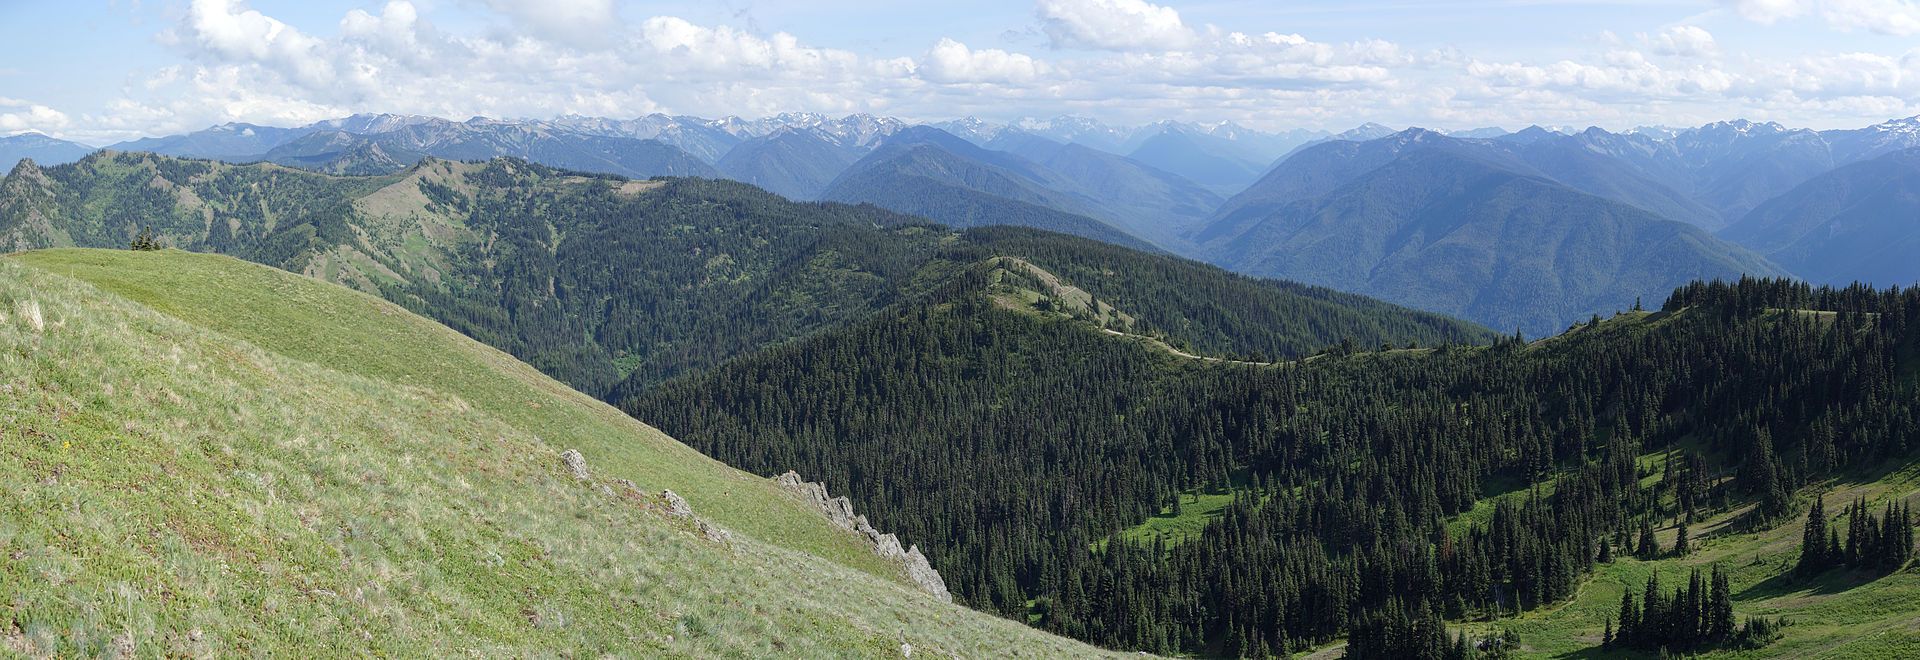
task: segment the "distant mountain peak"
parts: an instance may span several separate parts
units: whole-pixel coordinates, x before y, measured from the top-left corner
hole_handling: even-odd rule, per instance
[[[1383,139],[1389,139],[1401,144],[1414,144],[1446,139],[1452,139],[1443,134],[1429,129],[1418,127],[1410,127],[1401,131],[1392,134]]]
[[[1870,130],[1908,134],[1920,134],[1920,114],[1912,117],[1892,119],[1870,127]]]
[[[1701,127],[1700,131],[1731,131],[1741,134],[1767,134],[1787,132],[1788,128],[1776,122],[1753,122],[1744,118],[1711,123]]]
[[[1394,134],[1396,130],[1378,123],[1368,122],[1336,135],[1332,139],[1351,141],[1367,141],[1384,137]]]
[[[1659,140],[1670,140],[1686,129],[1660,125],[1646,125],[1635,127],[1626,131],[1625,134],[1634,135],[1641,135]]]

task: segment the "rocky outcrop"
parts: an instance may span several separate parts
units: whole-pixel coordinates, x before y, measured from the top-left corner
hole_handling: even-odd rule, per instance
[[[777,484],[796,494],[822,513],[835,525],[861,535],[871,544],[875,553],[887,559],[901,563],[909,579],[923,590],[943,601],[951,602],[952,598],[942,578],[915,545],[904,549],[897,537],[874,529],[865,517],[854,513],[851,502],[846,496],[832,497],[822,483],[806,481],[794,471],[789,471],[773,479]]]
[[[659,496],[665,505],[668,515],[677,518],[685,518],[693,516],[693,510],[687,500],[670,490],[663,490]]]
[[[591,479],[584,457],[578,450],[568,449],[561,454],[562,461],[575,479],[584,481]]]

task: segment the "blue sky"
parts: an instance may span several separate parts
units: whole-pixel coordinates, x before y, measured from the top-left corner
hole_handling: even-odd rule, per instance
[[[1503,1],[995,0],[920,2],[713,0],[696,4],[607,0],[380,0],[369,2],[265,0],[0,1],[0,134],[37,131],[94,144],[192,130],[231,120],[290,126],[358,112],[401,112],[453,117],[636,116],[649,113],[760,116],[784,111],[867,112],[928,121],[970,115],[994,120],[1076,114],[1124,125],[1167,119],[1237,122],[1262,129],[1350,127],[1365,121],[1444,128],[1538,124],[1625,128],[1643,124],[1690,125],[1737,117],[1819,128],[1857,126],[1920,113],[1920,3],[1915,0],[1507,0]]]

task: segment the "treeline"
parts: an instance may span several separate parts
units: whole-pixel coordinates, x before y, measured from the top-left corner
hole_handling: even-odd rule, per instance
[[[1802,575],[1812,575],[1843,566],[1859,570],[1893,571],[1904,567],[1912,558],[1914,550],[1913,518],[1908,504],[1889,502],[1879,516],[1874,515],[1863,498],[1848,505],[1843,515],[1848,519],[1847,532],[1844,542],[1837,527],[1830,527],[1821,498],[1815,498],[1804,526],[1800,557],[1795,570]]]
[[[1638,598],[1631,587],[1624,590],[1617,615],[1606,623],[1602,646],[1611,649],[1621,648],[1663,652],[1694,652],[1725,646],[1757,648],[1772,642],[1787,622],[1777,618],[1751,617],[1743,624],[1738,622],[1733,610],[1730,581],[1717,563],[1704,581],[1698,568],[1692,570],[1687,584],[1679,587],[1670,595],[1662,590],[1657,572],[1652,575]]]
[[[1540,344],[1355,354],[1266,368],[1196,364],[1102,337],[1083,324],[1000,309],[960,287],[882,318],[726,365],[710,375],[670,383],[629,402],[627,409],[713,456],[766,474],[794,468],[849,492],[870,518],[924,547],[961,600],[1114,648],[1245,656],[1295,651],[1383,626],[1411,635],[1424,619],[1513,612],[1568,598],[1601,555],[1628,550],[1636,529],[1750,501],[1767,503],[1754,522],[1783,518],[1795,489],[1824,474],[1909,453],[1920,436],[1920,402],[1910,370],[1920,291],[1813,291],[1798,299],[1794,282],[1746,281],[1686,290],[1667,312],[1592,325]],[[1175,493],[1204,487],[1232,489],[1234,502],[1195,539],[1135,545],[1114,534],[1160,511]],[[1510,490],[1483,524],[1446,525],[1487,495]],[[1842,308],[1786,310],[1750,301],[1799,300]],[[1667,452],[1666,472],[1638,467],[1639,456]]]

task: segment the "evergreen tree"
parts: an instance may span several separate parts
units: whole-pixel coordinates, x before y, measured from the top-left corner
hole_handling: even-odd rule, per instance
[[[1636,551],[1636,555],[1643,559],[1651,560],[1656,558],[1660,555],[1661,549],[1655,534],[1654,529],[1650,520],[1643,518],[1641,524]]]
[[[151,226],[146,226],[132,239],[129,249],[136,251],[155,251],[163,249],[163,245],[156,236]]]
[[[1831,567],[1832,559],[1829,555],[1829,535],[1822,496],[1815,496],[1804,525],[1801,552],[1796,568],[1797,573],[1808,575],[1821,572]]]
[[[1731,598],[1730,581],[1720,566],[1715,564],[1712,571],[1711,586],[1707,613],[1706,638],[1713,643],[1723,643],[1733,635],[1736,621],[1734,616]]]
[[[1791,498],[1789,490],[1782,481],[1770,433],[1764,428],[1754,430],[1749,456],[1742,468],[1740,479],[1748,491],[1759,499],[1758,510],[1762,518],[1773,519],[1785,514]]]

